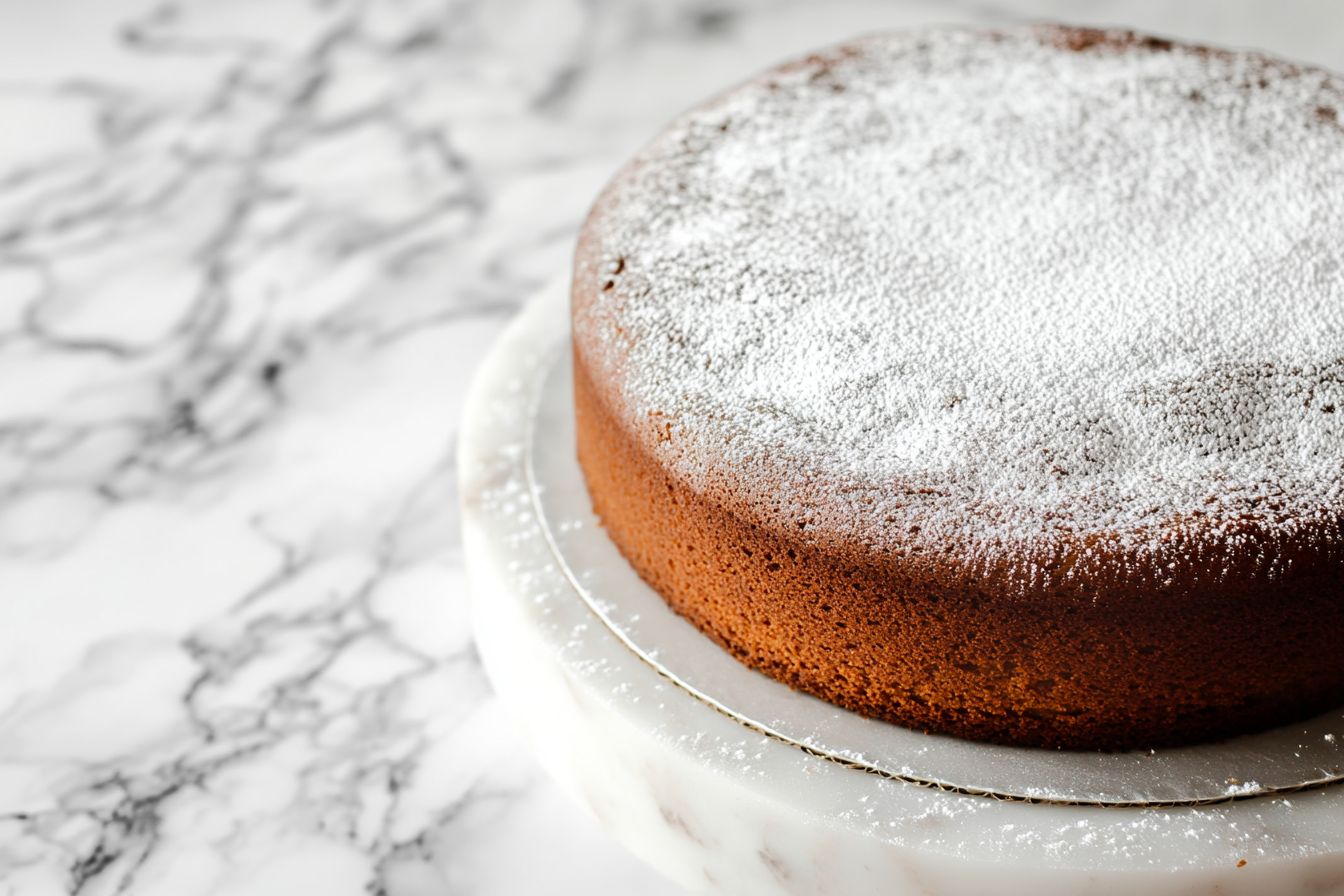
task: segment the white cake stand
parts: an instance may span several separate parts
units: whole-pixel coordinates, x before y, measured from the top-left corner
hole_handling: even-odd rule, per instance
[[[689,890],[738,894],[1146,894],[1344,894],[1344,782],[1344,713],[1220,745],[1136,754],[1065,753],[971,744],[865,720],[789,690],[738,665],[678,618],[630,571],[590,517],[573,453],[568,393],[566,287],[558,283],[541,294],[504,334],[479,372],[466,409],[459,454],[465,540],[479,647],[498,691],[521,719],[548,771],[628,848]]]

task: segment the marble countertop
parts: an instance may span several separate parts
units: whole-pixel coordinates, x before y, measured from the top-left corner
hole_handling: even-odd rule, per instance
[[[543,777],[484,680],[468,628],[455,501],[454,432],[470,372],[505,321],[539,286],[565,268],[580,216],[612,169],[674,112],[779,58],[868,30],[932,22],[1008,22],[1040,18],[1127,25],[1213,42],[1259,47],[1344,69],[1344,12],[1332,0],[935,2],[708,0],[409,0],[151,3],[140,0],[48,0],[6,8],[0,35],[0,677],[0,894],[552,894],[675,893],[612,843]]]

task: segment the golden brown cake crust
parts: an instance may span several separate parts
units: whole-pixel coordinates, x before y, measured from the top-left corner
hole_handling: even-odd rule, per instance
[[[1311,549],[1304,547],[1301,573],[1284,582],[1247,584],[1170,599],[1180,588],[1109,592],[1105,601],[1078,603],[1040,593],[1030,601],[1004,600],[991,580],[969,584],[837,545],[827,548],[744,521],[672,479],[622,426],[576,356],[575,395],[579,456],[598,517],[626,559],[676,610],[744,663],[784,683],[861,714],[928,731],[997,742],[1078,749],[1144,748],[1217,738],[1288,722],[1344,702],[1338,643],[1344,615],[1337,565],[1311,570]]]
[[[677,421],[652,410],[636,414],[622,388],[621,333],[599,337],[584,309],[610,297],[627,261],[612,259],[604,238],[607,195],[599,199],[579,240],[573,285],[575,398],[579,458],[597,514],[619,550],[671,606],[740,660],[784,683],[865,715],[935,732],[1012,744],[1111,750],[1202,741],[1287,722],[1344,702],[1344,655],[1337,646],[1344,627],[1344,530],[1337,505],[1298,518],[1289,529],[1254,516],[1210,522],[1195,516],[1170,520],[1139,549],[1123,537],[1067,533],[1005,556],[983,555],[968,565],[958,546],[915,527],[902,527],[899,548],[799,519],[797,525],[734,489],[731,467],[694,483],[659,451],[678,438]],[[1070,51],[1129,50],[1164,53],[1169,43],[1130,34],[1058,28],[1038,33]],[[816,476],[803,504],[826,505],[836,484]],[[816,56],[796,65],[825,70],[829,57]],[[1274,563],[1265,563],[1266,544],[1272,544]],[[1023,582],[1024,565],[1038,572]]]

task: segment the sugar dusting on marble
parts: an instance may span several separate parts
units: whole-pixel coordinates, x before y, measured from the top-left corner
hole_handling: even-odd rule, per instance
[[[1339,79],[1245,54],[1153,49],[1068,51],[1024,29],[996,36],[951,29],[876,37],[775,72],[681,118],[617,178],[602,200],[601,253],[605,290],[579,310],[582,346],[618,380],[628,414],[657,423],[656,450],[694,487],[713,491],[723,468],[770,521],[838,531],[885,547],[920,529],[975,557],[986,549],[1108,538],[1171,557],[1171,528],[1197,524],[1233,540],[1250,527],[1272,573],[1276,543],[1310,528],[1315,537],[1337,538],[1344,455],[1344,97]],[[818,480],[834,484],[816,501]]]

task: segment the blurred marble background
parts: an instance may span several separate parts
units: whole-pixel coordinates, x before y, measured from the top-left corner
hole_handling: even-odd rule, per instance
[[[774,60],[864,31],[924,23],[1048,19],[1132,26],[1210,42],[1264,47],[1284,55],[1344,69],[1344,8],[1331,0],[1283,2],[795,0],[322,0],[159,3],[136,0],[0,0],[0,764],[0,894],[597,894],[674,892],[622,852],[543,778],[484,681],[468,631],[452,476],[454,431],[468,377],[494,334],[540,284],[565,269],[577,223],[606,176],[670,115]]]

